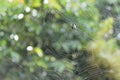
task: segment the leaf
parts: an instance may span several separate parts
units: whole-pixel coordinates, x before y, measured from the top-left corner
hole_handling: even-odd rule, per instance
[[[61,10],[61,8],[57,1],[58,0],[49,0],[51,6],[59,10]]]
[[[40,0],[36,0],[32,1],[32,6],[35,7],[40,7],[41,3],[40,5]]]
[[[39,61],[37,61],[37,65],[42,67],[46,69],[47,67],[47,63],[46,65],[45,61],[41,60]]]
[[[18,63],[20,60],[20,55],[19,54],[15,52],[11,52],[11,55],[12,61]]]
[[[42,49],[41,49],[37,47],[33,49],[35,50],[34,51],[39,55],[37,56],[43,57],[43,53]]]

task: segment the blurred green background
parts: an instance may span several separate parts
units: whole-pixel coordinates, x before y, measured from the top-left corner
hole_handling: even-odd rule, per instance
[[[120,0],[0,0],[0,80],[120,80]],[[71,27],[77,27],[74,29]]]

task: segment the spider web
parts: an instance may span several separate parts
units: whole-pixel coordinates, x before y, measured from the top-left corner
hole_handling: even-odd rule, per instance
[[[91,65],[86,62],[82,64],[81,65],[74,65],[77,66],[78,66],[78,67],[76,67],[76,69],[75,73],[78,73],[75,75],[77,75],[81,76],[82,80],[96,80],[94,79],[99,80],[101,80],[102,75],[103,77],[103,71],[99,68],[100,67],[96,64]],[[83,32],[81,33],[86,34],[86,32],[84,32],[78,27],[77,27],[78,25],[77,24],[72,22],[71,20],[70,22],[71,19],[65,16],[64,13],[61,12],[56,10],[55,12],[54,10],[54,13],[58,13],[61,17],[63,17],[65,21],[64,22],[69,25],[69,26],[68,30],[69,28],[74,35],[74,33],[78,33]],[[62,47],[62,51],[64,52],[60,52],[64,54],[54,54],[55,53],[57,53],[56,50],[48,46],[49,48],[48,47],[45,51],[45,53],[51,53],[51,55],[55,56],[55,55],[63,57],[66,56],[67,56],[69,55],[65,55],[64,53],[65,51],[64,47]],[[67,80],[62,77],[64,76],[62,76],[56,72],[55,74],[57,74],[53,77],[52,72],[51,75],[48,76],[52,76],[52,78],[49,79],[62,80]],[[76,55],[77,57],[79,52],[77,50],[73,50],[75,51],[71,53],[73,53],[72,56],[74,58],[76,58]],[[84,57],[88,58],[87,57],[86,55],[88,55],[87,53],[85,56],[84,52],[83,53],[79,53],[81,54],[80,57],[77,58],[83,58],[82,57],[86,58]],[[47,16],[47,18],[49,17],[49,19],[52,20],[54,19],[53,16],[52,16],[49,14],[49,16]],[[61,42],[57,40],[52,40],[55,41],[60,45],[64,42]],[[90,55],[91,55],[91,58],[94,59],[94,55],[92,54],[88,54]],[[47,24],[47,21],[46,20],[42,20],[45,21],[42,23]],[[51,12],[51,10],[50,9],[47,13],[52,13]],[[93,40],[89,34],[87,35],[90,36],[91,40]],[[73,26],[74,24],[76,28],[73,28]],[[80,63],[83,62],[82,59],[81,59]],[[80,68],[79,66],[82,66]],[[65,33],[66,35],[66,32]]]
[[[81,80],[102,80],[103,75],[104,77],[104,73],[103,71],[99,66],[98,64],[92,64],[92,65],[88,62],[90,61],[85,61],[88,60],[84,58],[89,58],[91,55],[91,60],[92,58],[94,62],[94,59],[95,61],[94,56],[95,55],[87,53],[85,54],[84,50],[80,52],[83,52],[79,54],[79,51],[77,50],[73,50],[73,51],[70,55],[73,55],[71,57],[75,58],[72,60],[75,61],[76,61],[80,63],[79,66],[77,62],[74,66],[75,66],[75,71],[72,72],[75,73],[76,76],[80,76]],[[81,33],[89,36],[90,40],[94,41],[93,40],[92,37],[88,34],[85,33],[87,32],[83,32],[80,28],[79,26],[78,28],[78,24],[77,24],[71,20],[73,18],[65,17],[68,15],[64,15],[64,12],[61,12],[56,10],[52,11],[53,10],[49,10],[45,13],[49,15],[47,17],[46,15],[43,19],[43,22],[44,28],[46,24],[50,24],[49,21],[53,22],[55,21],[54,16],[55,15],[51,15],[56,13],[59,14],[60,17],[64,18],[64,21],[63,22],[69,25],[68,29],[70,30],[72,34],[80,33],[81,34]],[[47,76],[47,78],[45,78],[45,80],[75,80],[71,78],[72,79],[67,79],[63,74],[59,74],[59,72],[51,71],[53,70],[47,71],[43,71],[43,73],[39,73],[39,69],[38,71],[35,72],[37,73],[33,73],[36,75],[30,74],[32,76],[32,80],[40,80],[39,78],[42,76]],[[69,56],[69,55],[70,54],[65,53],[66,51],[62,45],[63,42],[60,41],[53,38],[52,41],[55,42],[59,43],[60,46],[61,44],[61,49],[62,49],[60,53],[58,53],[56,49],[53,48],[48,45],[45,47],[47,47],[44,52],[54,56],[58,56],[63,58]],[[22,65],[18,64],[15,65],[22,71],[25,68]],[[76,27],[75,29],[71,27],[73,27],[74,24]],[[81,38],[83,35],[80,35]],[[11,65],[12,63],[14,64],[16,63],[12,62]],[[85,16],[89,16],[91,15],[87,15]],[[66,33],[67,32],[63,33],[66,34]],[[93,13],[94,15],[94,10]],[[48,18],[49,20],[46,19]],[[60,37],[63,35],[59,36]],[[40,79],[43,80],[44,80],[44,79]],[[81,25],[83,25],[82,23]],[[66,74],[68,74],[67,72]],[[59,54],[56,54],[57,53]],[[79,58],[81,59],[78,59]]]

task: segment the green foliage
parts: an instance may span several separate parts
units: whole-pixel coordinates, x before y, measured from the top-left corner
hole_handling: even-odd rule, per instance
[[[100,0],[102,1],[96,0],[68,0],[64,1],[60,0],[4,0],[0,0],[0,80],[84,80],[84,77],[90,77],[91,80],[104,80],[108,79],[113,80],[120,80],[119,67],[119,63],[120,57],[118,56],[120,52],[119,48],[120,44],[117,44],[120,40],[119,36],[116,37],[119,32],[117,29],[119,29],[119,22],[115,22],[119,20],[119,12],[120,14],[119,7],[119,0],[110,0],[112,1],[104,0]],[[95,64],[98,66],[104,74],[102,77],[98,76],[91,76],[86,73],[80,74],[80,70],[82,70],[84,64],[89,67]],[[74,23],[78,28],[74,29],[71,28]],[[109,72],[113,70],[113,73]],[[110,9],[110,11],[108,10],[105,9]]]

